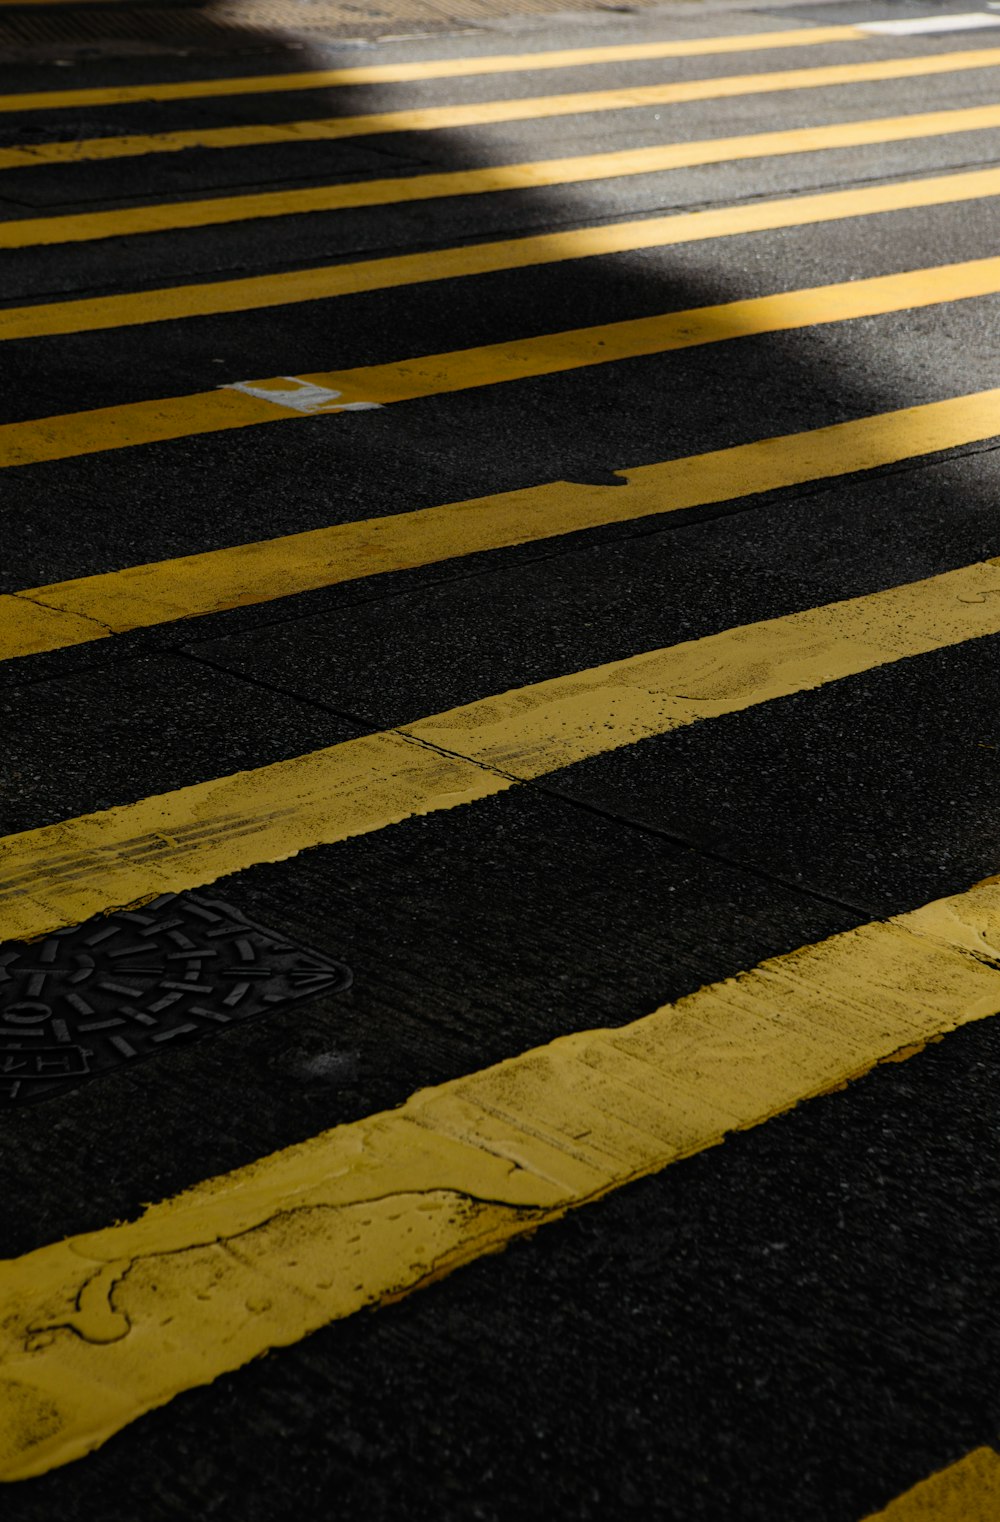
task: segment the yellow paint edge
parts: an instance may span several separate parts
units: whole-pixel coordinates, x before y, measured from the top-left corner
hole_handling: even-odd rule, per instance
[[[540,53],[492,55],[392,64],[369,65],[305,72],[126,86],[0,94],[0,112],[48,111],[88,106],[259,94],[475,76],[500,73],[597,66],[609,63],[758,51],[850,41],[871,41],[868,34],[847,25],[653,43],[616,45],[608,47],[554,50]]]
[[[881,1511],[868,1517],[865,1522],[995,1522],[1000,1515],[1000,1457],[991,1448],[979,1447],[945,1469],[920,1482]]]
[[[138,1221],[81,1235],[0,1264],[0,1479],[24,1479],[81,1457],[145,1411],[360,1309],[394,1300],[586,1203],[864,1074],[879,1062],[1000,1010],[1000,885],[988,883],[888,921],[877,921],[761,964],[751,971],[705,988],[624,1027],[574,1034],[468,1077],[414,1094],[402,1108],[340,1127],[148,1209]]]
[[[393,515],[346,523],[51,584],[0,598],[0,661],[179,620],[256,604],[354,580],[723,501],[877,467],[1000,434],[1000,391],[992,391],[621,472],[625,485],[607,488],[561,482]],[[556,369],[560,363],[561,335],[515,345],[435,357],[409,364],[306,378],[342,389],[345,396],[396,400],[465,385],[490,383]],[[820,318],[816,307],[793,293],[783,297],[591,330],[591,340],[607,361],[642,352],[646,336],[657,351]],[[912,306],[936,288],[939,275],[951,300],[972,286],[948,283],[942,270],[872,282],[879,290],[864,292],[864,281],[832,289],[824,321],[889,308],[878,304],[890,286]],[[1000,279],[1000,259],[992,272],[967,270],[967,279]],[[567,367],[576,361],[572,342],[562,352]]]
[[[1000,561],[988,561],[886,591],[733,629],[495,695],[389,730],[365,735],[304,755],[0,839],[0,939],[30,939],[120,906],[196,887],[256,864],[283,860],[303,850],[371,832],[411,817],[467,804],[582,761],[658,735],[972,639],[1000,633]]]
[[[645,218],[576,229],[268,275],[0,310],[0,341],[111,328],[313,301],[504,271],[834,221],[989,198],[1000,193],[1000,169],[990,168],[852,189]],[[65,420],[47,419],[0,427],[0,464],[61,456],[53,451]],[[151,418],[168,417],[178,398],[140,404]],[[37,443],[14,459],[10,443],[36,435]],[[70,417],[111,419],[121,409],[103,409]]]

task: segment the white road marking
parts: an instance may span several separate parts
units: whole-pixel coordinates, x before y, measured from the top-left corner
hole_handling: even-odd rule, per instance
[[[1000,25],[1000,18],[985,12],[949,14],[855,24],[857,29],[870,34],[887,35],[910,35],[964,31]]]
[[[233,389],[289,409],[305,414],[376,409],[383,404],[368,402],[337,403],[342,392],[308,382],[297,377],[281,376],[281,380],[288,382],[295,390],[267,388],[246,383],[230,383],[218,389]]]

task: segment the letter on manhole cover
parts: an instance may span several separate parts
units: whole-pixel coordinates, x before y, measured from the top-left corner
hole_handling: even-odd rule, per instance
[[[233,1023],[329,992],[341,992],[351,985],[351,972],[345,965],[298,945],[252,922],[224,903],[187,894],[165,896],[139,910],[116,912],[33,943],[0,947],[0,1104],[24,1104],[50,1097],[124,1063],[149,1057],[170,1044],[195,1039]]]

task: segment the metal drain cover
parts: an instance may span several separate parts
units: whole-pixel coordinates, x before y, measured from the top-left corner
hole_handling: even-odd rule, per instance
[[[328,992],[341,992],[351,985],[351,972],[345,965],[297,945],[247,919],[224,903],[187,894],[165,896],[139,910],[115,912],[32,943],[0,948],[0,1105],[25,1104],[51,1097],[122,1064],[150,1057],[171,1044],[193,1040],[229,1025]]]

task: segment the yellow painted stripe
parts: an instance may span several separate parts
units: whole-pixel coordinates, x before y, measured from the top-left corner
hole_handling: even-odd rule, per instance
[[[66,109],[140,102],[169,101],[321,89],[506,73],[594,66],[624,62],[748,52],[852,41],[870,41],[867,34],[846,25],[673,41],[417,61],[409,63],[376,64],[306,72],[23,93],[0,94],[0,112]]]
[[[560,483],[345,524],[140,565],[0,596],[0,660],[62,648],[146,627],[281,598],[361,578],[709,503],[883,465],[1000,433],[995,391],[693,457],[619,472],[629,484],[615,489]],[[388,402],[743,336],[949,300],[1000,288],[1000,259],[766,298],[418,360],[310,379],[336,385],[343,399]],[[250,396],[249,404],[273,410],[272,404]]]
[[[118,157],[196,147],[230,147],[311,139],[333,140],[386,132],[412,132],[644,107],[684,101],[907,77],[1000,65],[1000,48],[981,52],[900,59],[885,62],[772,74],[685,82],[525,100],[508,100],[270,126],[201,129],[140,137],[118,137],[0,151],[0,168]],[[689,144],[664,150],[652,149],[479,170],[403,178],[352,186],[330,186],[36,218],[22,218],[0,222],[0,248],[14,248],[219,224],[233,221],[460,194],[597,179],[717,160],[689,158]],[[901,139],[912,135],[903,129],[887,138],[861,136],[858,143]],[[786,141],[800,137],[799,132],[769,135]],[[810,151],[810,147],[760,150],[764,152]],[[838,127],[849,144],[852,123]],[[943,68],[944,59],[963,60]],[[671,151],[681,155],[677,163],[671,161]],[[832,137],[828,146],[837,146],[835,128]]]
[[[78,332],[285,305],[645,249],[981,199],[1000,193],[1000,169],[993,168],[924,178],[622,222],[276,274],[0,310],[0,341]],[[6,455],[16,436],[28,439],[35,423],[0,428]],[[61,435],[63,420],[45,420],[44,435]],[[177,404],[174,399],[137,406],[155,411]],[[120,414],[122,409],[103,409],[101,415]],[[72,417],[98,417],[93,412]]]
[[[396,729],[365,735],[306,755],[4,838],[0,843],[0,939],[31,938],[126,903],[146,901],[164,892],[193,888],[260,862],[282,860],[304,849],[367,833],[413,816],[469,803],[578,762],[690,724],[737,711],[890,663],[1000,631],[1000,561],[989,561],[876,594],[746,626],[476,701]]]
[[[363,116],[349,119],[334,118],[185,129],[153,134],[74,139],[0,148],[0,170],[123,158],[194,149],[220,149],[326,140],[358,134],[344,123],[365,123],[377,119]],[[662,146],[645,152],[666,155],[664,162],[650,161],[653,168],[677,168],[758,156],[845,147],[996,127],[996,107],[962,108],[914,115]],[[437,175],[420,176],[350,187],[367,196],[366,185],[401,187],[398,200],[424,198],[402,188],[437,182],[444,188],[468,177],[470,188],[458,190],[439,189],[425,194],[475,193],[477,176],[488,171],[468,171]],[[558,160],[552,164],[600,165],[618,160],[622,166],[616,173],[650,172],[626,167],[630,162],[641,163],[636,152],[622,151],[613,154]],[[555,172],[540,161],[532,166],[536,173]],[[403,122],[402,131],[413,113],[392,113]],[[364,199],[334,205],[383,204]],[[527,173],[529,165],[512,165],[510,172]],[[600,98],[617,99],[620,92],[603,92]],[[580,173],[573,179],[602,177]],[[510,188],[491,183],[478,188]],[[629,91],[628,106],[637,105]],[[528,183],[547,183],[551,181],[532,179]],[[587,110],[604,109],[591,104]]]
[[[868,1517],[867,1522],[996,1522],[1000,1514],[1000,1457],[990,1448],[980,1447],[952,1465],[921,1482],[883,1510]]]
[[[582,183],[644,175],[708,164],[847,148],[994,129],[1000,126],[1000,106],[993,105],[689,143],[675,144],[463,170],[157,204],[0,223],[0,247],[18,247],[55,242],[77,242],[296,215]],[[87,143],[44,144],[38,163],[119,156],[109,150],[87,154]],[[299,135],[305,138],[323,137],[326,123],[302,123],[280,128],[234,128],[222,132],[284,134],[283,141],[294,140],[298,126],[311,129]],[[154,140],[156,152],[181,147],[184,134],[167,134],[158,139],[93,140],[102,150]],[[32,148],[0,149],[0,169],[34,161]]]
[[[332,1322],[400,1297],[584,1204],[864,1074],[881,1061],[908,1055],[942,1034],[1000,1013],[1000,885],[990,882],[886,921],[875,921],[772,960],[665,1006],[623,1028],[580,1032],[467,1077],[416,1093],[403,1106],[327,1132],[147,1209],[138,1220],[67,1239],[0,1264],[0,1479],[25,1479],[80,1457],[144,1412]],[[978,1513],[933,1513],[970,1522]]]

